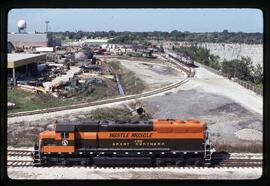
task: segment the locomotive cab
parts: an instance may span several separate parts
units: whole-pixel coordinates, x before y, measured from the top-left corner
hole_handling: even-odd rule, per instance
[[[34,163],[37,164],[47,163],[47,157],[53,156],[55,154],[61,154],[65,153],[70,154],[75,152],[75,148],[74,144],[75,138],[74,125],[65,125],[58,124],[56,127],[55,131],[44,131],[39,134],[39,136],[38,145],[35,145],[35,149],[34,154],[35,158],[34,159]]]

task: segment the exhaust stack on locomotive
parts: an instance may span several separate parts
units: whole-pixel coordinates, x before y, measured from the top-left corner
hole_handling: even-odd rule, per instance
[[[163,165],[172,164],[179,166],[189,165],[206,166],[211,164],[212,147],[208,135],[206,123],[196,120],[153,119],[148,121],[92,121],[86,120],[82,121],[62,122],[56,124],[55,131],[45,131],[40,133],[38,145],[35,145],[35,149],[33,157],[35,165],[124,165],[155,165],[159,166]]]

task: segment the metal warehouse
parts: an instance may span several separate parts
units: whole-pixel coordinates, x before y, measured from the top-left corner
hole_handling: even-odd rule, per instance
[[[46,61],[46,54],[35,54],[15,53],[11,53],[13,54],[8,54],[8,58],[7,67],[8,69],[12,69],[12,73],[13,79],[14,85],[16,85],[16,69],[24,66],[25,68],[26,73],[28,73],[28,65],[34,63],[41,63]]]
[[[61,41],[59,39],[53,38],[49,35],[51,34],[43,33],[9,33],[8,36],[8,41],[12,43],[16,48],[24,48],[43,47],[47,47],[51,46],[52,47],[61,45]]]

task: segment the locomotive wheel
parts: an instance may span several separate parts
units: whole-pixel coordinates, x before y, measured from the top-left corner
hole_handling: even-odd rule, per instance
[[[70,166],[71,165],[69,161],[65,160],[64,160],[60,163],[64,166]]]
[[[156,160],[156,164],[157,168],[159,166],[165,166],[166,165],[164,161],[160,160]]]
[[[60,163],[65,166],[66,164],[66,160],[64,160]]]
[[[48,166],[48,161],[47,160],[43,160],[43,164],[44,166]]]
[[[177,167],[181,167],[185,165],[185,161],[183,160],[177,160],[175,163],[175,164]]]
[[[81,163],[82,166],[87,166],[88,164],[89,163],[85,160],[82,160]]]
[[[52,162],[48,160],[44,160],[43,163],[44,166],[52,166]]]
[[[191,159],[187,159],[186,164],[189,165],[189,166],[194,164],[194,159],[190,158]]]
[[[194,165],[199,166],[203,165],[202,164],[202,159],[201,158],[197,158],[194,163]]]

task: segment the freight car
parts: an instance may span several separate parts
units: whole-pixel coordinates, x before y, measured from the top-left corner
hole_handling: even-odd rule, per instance
[[[196,120],[152,119],[154,120],[132,122],[126,121],[110,121],[106,120],[100,121],[90,121],[88,120],[57,123],[54,131],[45,131],[40,133],[38,144],[35,145],[35,150],[33,154],[34,164],[39,165],[107,165],[140,165],[163,166],[169,165],[182,166],[188,165],[203,166],[207,166],[211,164],[211,157],[213,150],[210,142],[206,123]]]
[[[185,55],[181,53],[176,53],[172,51],[168,51],[168,56],[181,63],[188,66],[194,66],[194,63],[190,56]]]

